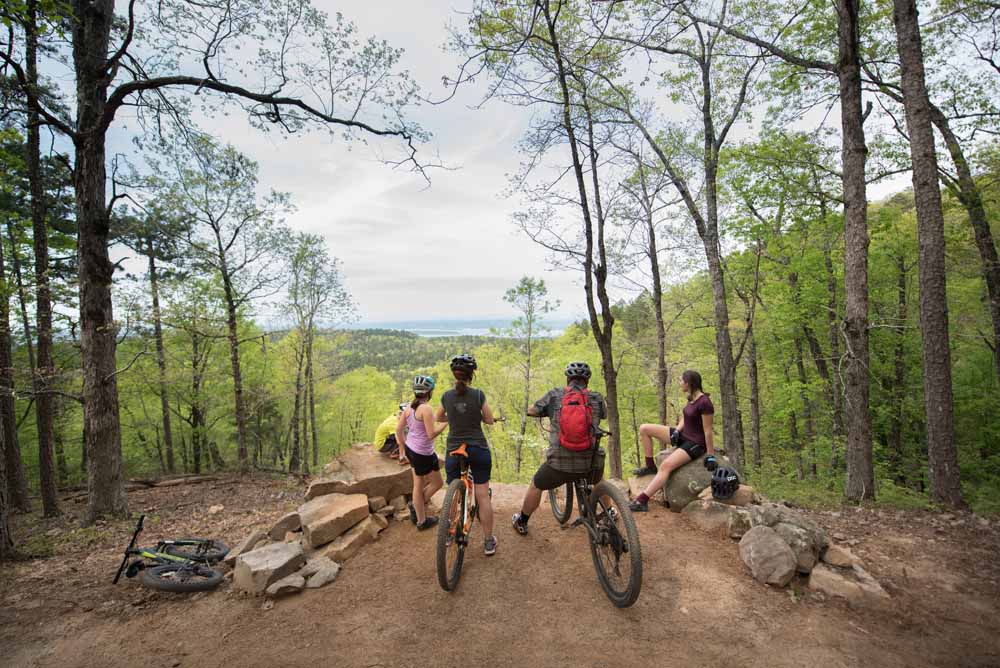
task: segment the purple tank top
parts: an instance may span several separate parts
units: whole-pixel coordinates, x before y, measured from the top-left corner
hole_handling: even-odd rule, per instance
[[[418,420],[415,416],[416,410],[411,410],[407,418],[407,425],[408,431],[406,435],[405,442],[406,446],[416,453],[423,455],[430,455],[434,454],[434,441],[428,437],[425,426],[422,420]]]

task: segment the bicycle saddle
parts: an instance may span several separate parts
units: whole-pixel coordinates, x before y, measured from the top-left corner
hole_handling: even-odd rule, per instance
[[[458,457],[468,457],[467,448],[467,443],[462,443],[459,447],[449,453],[453,456]]]

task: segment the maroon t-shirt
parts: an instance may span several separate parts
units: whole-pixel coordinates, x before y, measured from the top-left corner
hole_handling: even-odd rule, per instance
[[[705,446],[706,440],[702,416],[714,414],[714,407],[708,395],[703,393],[696,399],[687,403],[683,409],[684,425],[680,435],[687,440]]]

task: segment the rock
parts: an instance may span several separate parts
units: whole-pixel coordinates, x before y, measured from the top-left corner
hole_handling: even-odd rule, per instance
[[[292,574],[275,582],[267,587],[265,594],[271,597],[277,597],[301,591],[305,587],[306,581],[300,574]]]
[[[309,547],[315,548],[329,543],[360,521],[368,516],[368,500],[364,494],[328,494],[309,501],[299,508],[304,540]]]
[[[387,505],[382,508],[378,509],[375,514],[387,518],[395,514],[396,512],[395,508]]]
[[[286,532],[282,540],[287,543],[300,541],[302,538],[302,534],[299,532]]]
[[[370,517],[374,524],[378,526],[380,531],[384,529],[388,528],[389,524],[385,516],[378,514],[371,514]]]
[[[408,510],[401,510],[394,513],[394,519],[398,522],[403,522],[410,521],[410,516]]]
[[[764,526],[773,527],[782,522],[794,525],[806,530],[810,534],[813,543],[820,553],[829,545],[829,540],[824,530],[797,511],[783,505],[771,503],[748,506],[751,515],[751,522],[753,526]]]
[[[369,516],[354,526],[346,533],[335,540],[322,551],[322,555],[341,564],[356,554],[362,547],[375,539],[381,529]]]
[[[698,497],[701,492],[710,485],[712,474],[704,468],[703,461],[699,459],[688,463],[673,472],[668,480],[663,492],[671,510],[675,512],[681,512],[686,505]],[[671,449],[658,453],[655,458],[658,467],[664,459],[675,450]],[[736,469],[729,460],[717,454],[719,465]]]
[[[723,500],[715,499],[712,495],[711,487],[706,487],[699,495],[699,499],[710,499],[727,505],[736,506],[747,506],[754,503],[756,495],[754,489],[749,486],[741,484],[738,489],[731,498]]]
[[[369,499],[369,508],[371,512],[375,512],[387,505],[387,500],[383,497],[375,497]]]
[[[273,583],[292,574],[300,568],[305,562],[302,546],[296,543],[275,543],[241,554],[236,560],[233,580],[233,584],[236,589],[254,594],[260,594]]]
[[[389,505],[395,509],[396,511],[405,510],[407,509],[407,501],[404,495],[400,495],[393,498],[389,501]]]
[[[628,495],[633,499],[643,492],[648,485],[653,479],[655,475],[644,475],[642,476],[633,476],[628,479]]]
[[[827,564],[842,568],[852,568],[858,561],[854,554],[847,548],[831,544],[825,551],[822,556],[822,561]]]
[[[216,515],[224,510],[224,505],[213,505],[209,507],[208,512],[209,515]]]
[[[340,569],[340,565],[330,560],[330,565],[319,570],[308,578],[305,584],[306,588],[318,588],[335,581]]]
[[[234,567],[237,557],[254,549],[257,544],[266,539],[267,535],[263,530],[255,530],[247,536],[239,543],[228,552],[223,562],[231,567]]]
[[[754,526],[742,537],[739,547],[740,557],[750,570],[754,578],[760,582],[783,587],[791,581],[796,571],[796,560],[793,551],[774,529],[764,526]]]
[[[789,545],[796,558],[796,565],[798,572],[808,574],[813,568],[818,560],[819,550],[814,541],[811,533],[801,527],[785,522],[778,522],[773,528],[784,541]]]
[[[338,457],[339,469],[310,484],[306,494],[306,500],[333,493],[348,494],[363,494],[368,498],[381,497],[387,499],[412,492],[412,476],[410,467],[398,465],[398,461],[379,454],[368,444],[356,444],[361,447],[353,447]]]
[[[839,532],[835,532],[832,534],[832,538],[837,541],[842,542],[847,541],[849,537]]]
[[[339,461],[335,459],[325,465],[322,471],[323,475],[327,475],[331,474],[336,473],[342,470],[342,465]]]
[[[731,506],[708,499],[698,499],[688,504],[681,513],[701,529],[710,533],[729,534],[729,528],[733,515],[741,512],[745,513],[749,523],[749,514],[735,507]]]
[[[727,528],[729,537],[739,539],[752,528],[751,517],[749,511],[741,508],[734,508],[729,517],[729,522]]]
[[[857,564],[849,569],[835,568],[822,563],[816,565],[809,577],[808,587],[828,595],[844,598],[853,603],[877,604],[888,600],[889,596],[877,581]]]
[[[291,512],[281,517],[272,527],[268,534],[271,539],[277,541],[282,540],[287,532],[294,532],[299,530],[302,526],[300,516],[298,512]]]

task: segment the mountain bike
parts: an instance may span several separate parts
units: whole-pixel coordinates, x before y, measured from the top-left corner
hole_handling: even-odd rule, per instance
[[[460,459],[461,475],[450,483],[445,494],[440,515],[436,539],[436,559],[438,582],[445,591],[453,591],[458,584],[464,559],[464,554],[473,522],[478,516],[479,510],[474,491],[475,481],[468,462],[467,444],[463,443],[449,454]]]
[[[149,587],[172,592],[188,592],[208,590],[216,587],[223,581],[223,573],[207,566],[223,559],[230,550],[223,542],[210,539],[188,538],[160,541],[155,548],[135,548],[136,541],[143,529],[145,515],[140,515],[132,537],[124,553],[123,559],[112,582],[117,585],[123,572],[130,579],[141,573],[140,582]],[[128,563],[132,556],[137,558]]]
[[[575,480],[549,492],[549,503],[556,520],[565,528],[584,526],[587,531],[594,565],[598,579],[607,596],[615,606],[622,608],[631,606],[638,599],[642,582],[642,556],[637,527],[627,498],[622,491],[606,479],[593,484],[591,474],[585,473]],[[611,433],[598,428],[592,457],[597,455],[601,438]],[[574,495],[577,501],[579,516],[571,525],[566,526],[572,514]]]

